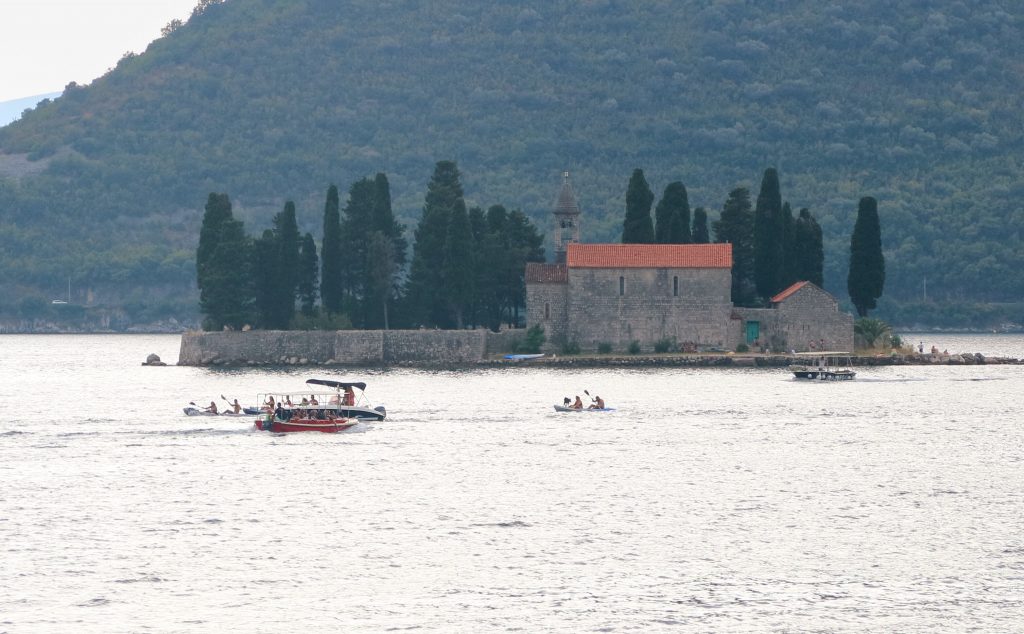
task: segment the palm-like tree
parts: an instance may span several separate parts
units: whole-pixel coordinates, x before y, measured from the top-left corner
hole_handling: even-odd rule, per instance
[[[854,332],[864,343],[867,348],[872,348],[879,339],[891,332],[891,327],[885,322],[879,319],[869,318],[861,318],[856,321],[854,325]]]

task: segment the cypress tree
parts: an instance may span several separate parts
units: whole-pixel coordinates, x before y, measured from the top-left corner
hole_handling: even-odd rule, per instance
[[[365,315],[364,326],[368,328],[388,327],[389,319],[389,305],[394,298],[394,289],[398,282],[397,278],[406,261],[407,242],[404,236],[404,228],[395,220],[392,208],[389,182],[385,174],[378,172],[373,181],[372,208],[369,226],[371,230],[366,243],[365,284],[367,295],[363,302],[362,314]],[[381,275],[390,275],[390,279],[386,284]],[[387,257],[389,261],[379,261],[383,257]]]
[[[459,329],[463,328],[466,315],[473,301],[474,287],[474,253],[476,247],[470,222],[466,208],[464,203],[455,205],[450,216],[444,244],[442,279],[452,320]]]
[[[297,289],[302,314],[308,317],[313,317],[316,313],[315,305],[318,292],[318,269],[319,265],[315,242],[311,233],[305,233],[300,248],[298,273],[299,277]]]
[[[792,248],[795,265],[795,277],[797,281],[806,280],[823,287],[823,268],[824,260],[822,230],[807,208],[802,208],[794,225],[794,234]]]
[[[851,239],[850,261],[847,286],[850,297],[860,317],[867,317],[869,310],[876,307],[876,300],[882,295],[885,279],[885,266],[881,243],[880,226],[876,200],[872,197],[862,197],[859,203],[857,217]]]
[[[243,223],[233,218],[230,201],[227,195],[211,193],[208,198],[196,254],[197,282],[200,289],[200,310],[204,317],[203,328],[209,330],[219,330],[225,326],[238,329],[252,319],[253,287],[249,238],[245,235]]]
[[[196,257],[197,286],[202,291],[208,276],[208,268],[221,233],[222,227],[224,223],[233,219],[231,203],[227,194],[210,193],[204,211]]]
[[[443,278],[445,247],[449,221],[454,209],[459,206],[465,209],[462,189],[456,164],[451,161],[440,161],[435,166],[434,173],[429,183],[422,215],[414,234],[415,240],[407,287],[409,309],[414,322],[425,326],[445,326],[449,324],[449,306],[447,301]]]
[[[710,237],[708,229],[707,216],[706,210],[702,207],[699,207],[694,210],[693,217],[693,225],[691,235],[693,244],[706,244],[710,242]]]
[[[753,216],[750,199],[749,190],[741,187],[731,191],[723,207],[719,220],[713,223],[716,243],[732,243],[733,264],[732,269],[731,297],[734,304],[740,306],[753,306],[755,292],[753,276]]]
[[[662,197],[655,209],[655,242],[663,244],[684,244],[690,242],[690,211],[687,192],[683,183],[676,181],[668,185],[665,189]]]
[[[374,200],[376,187],[374,181],[368,178],[363,178],[350,185],[348,199],[343,210],[341,224],[342,250],[346,255],[347,265],[343,273],[342,280],[344,298],[343,305],[356,327],[366,327],[367,317],[367,290],[368,282],[367,267],[369,235],[374,229]]]
[[[367,240],[367,250],[366,287],[367,291],[366,304],[366,312],[372,317],[368,327],[381,327],[386,330],[389,328],[389,304],[392,298],[396,271],[395,256],[395,242],[381,231],[377,230],[371,232]]]
[[[278,286],[279,282],[278,271],[278,251],[276,237],[273,230],[267,228],[261,236],[255,239],[252,244],[252,256],[255,305],[254,305],[256,325],[261,328],[272,329],[277,327],[276,305],[279,299]]]
[[[343,270],[341,244],[340,209],[338,188],[332,184],[328,190],[324,213],[323,232],[323,239],[321,249],[321,285],[320,290],[324,311],[329,314],[341,314],[343,301],[342,274]]]
[[[782,208],[780,218],[782,226],[782,265],[779,270],[778,290],[783,290],[799,280],[797,274],[798,265],[796,259],[796,252],[794,247],[795,235],[795,222],[789,202],[784,202]]]
[[[782,216],[782,203],[777,170],[768,167],[764,173],[754,213],[754,275],[757,293],[763,298],[769,298],[779,291],[784,265],[784,232]]]
[[[299,255],[301,240],[297,225],[295,205],[292,201],[287,201],[283,211],[275,215],[273,219],[274,248],[271,292],[273,296],[269,327],[277,329],[287,329],[295,311],[295,304],[299,279]]]
[[[645,178],[642,170],[638,168],[633,171],[628,186],[626,196],[626,213],[623,228],[622,243],[627,244],[633,243],[646,244],[655,243],[654,228],[650,212],[654,196]]]

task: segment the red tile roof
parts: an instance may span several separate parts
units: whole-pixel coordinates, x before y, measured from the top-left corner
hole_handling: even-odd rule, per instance
[[[801,281],[795,283],[770,299],[771,303],[780,303],[789,297],[809,283],[808,281]]]
[[[583,244],[573,243],[568,245],[566,262],[569,268],[732,268],[732,244],[688,244],[684,245],[654,244]]]
[[[565,265],[557,264],[548,264],[532,262],[526,263],[525,280],[528,283],[566,283],[568,280],[567,269]]]

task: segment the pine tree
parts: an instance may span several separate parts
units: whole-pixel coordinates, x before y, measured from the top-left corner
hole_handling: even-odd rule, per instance
[[[654,243],[654,228],[650,212],[654,196],[645,178],[642,170],[638,168],[633,172],[628,185],[626,196],[626,213],[623,227],[622,244],[647,244]]]
[[[807,208],[802,208],[794,225],[794,234],[792,246],[793,258],[795,265],[795,277],[797,281],[807,280],[821,287],[823,286],[823,271],[824,259],[822,230]]]
[[[425,326],[446,326],[450,324],[449,304],[446,300],[443,275],[446,237],[450,218],[455,208],[460,206],[466,209],[456,164],[451,161],[441,161],[436,164],[434,173],[429,184],[422,215],[414,234],[415,240],[407,287],[409,311],[414,322]]]
[[[732,269],[731,298],[736,306],[750,306],[754,305],[755,293],[753,274],[753,219],[749,191],[745,188],[737,188],[731,191],[724,205],[719,220],[713,223],[716,243],[732,243],[733,264]]]
[[[239,329],[252,319],[253,285],[250,253],[251,247],[242,222],[233,218],[230,200],[226,194],[210,194],[205,211],[196,258],[197,280],[200,290],[200,309],[204,317],[204,330],[219,330],[225,327]]]
[[[331,185],[328,190],[325,207],[323,229],[323,239],[321,247],[321,285],[320,289],[323,309],[328,315],[335,315],[342,312],[343,300],[342,273],[343,269],[341,243],[340,214],[339,194],[336,185]]]
[[[702,207],[699,207],[694,210],[693,217],[693,223],[691,235],[693,244],[706,244],[710,242],[710,238],[708,229],[707,216],[706,210]]]
[[[687,192],[683,183],[676,181],[668,185],[665,189],[662,197],[655,209],[655,239],[657,243],[666,244],[684,244],[690,242],[690,211]]]
[[[860,317],[867,317],[869,310],[876,308],[876,300],[882,295],[885,279],[885,266],[881,243],[880,226],[876,200],[871,197],[862,197],[859,203],[857,217],[851,239],[851,251],[847,286],[850,297]]]
[[[779,291],[784,267],[784,232],[782,216],[782,204],[778,174],[774,168],[767,168],[764,173],[754,213],[754,275],[757,292],[762,298],[769,298]]]
[[[315,242],[311,233],[305,233],[300,248],[298,273],[299,277],[297,288],[302,314],[309,318],[316,315],[316,300],[318,292],[318,271],[319,265]]]

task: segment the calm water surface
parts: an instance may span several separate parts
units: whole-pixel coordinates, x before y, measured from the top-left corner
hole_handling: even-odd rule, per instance
[[[403,630],[458,632],[644,632],[659,631],[1020,632],[1024,626],[1024,366],[865,368],[852,384],[798,384],[779,370],[490,370],[477,372],[256,370],[140,367],[150,351],[174,363],[179,343],[175,336],[4,336],[0,338],[0,408],[0,632],[335,632]],[[388,407],[389,419],[348,433],[277,436],[250,430],[249,422],[183,416],[182,404],[229,397],[248,402],[263,390],[298,391],[309,376],[365,378],[371,399]],[[1024,357],[1024,336],[973,336],[956,347],[934,335],[924,343],[959,351]],[[550,405],[589,389],[618,410],[607,414],[555,414]]]

